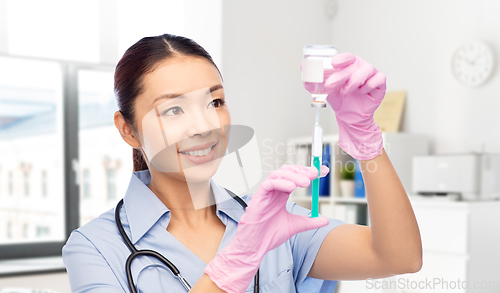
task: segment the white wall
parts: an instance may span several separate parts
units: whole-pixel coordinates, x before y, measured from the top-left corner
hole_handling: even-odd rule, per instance
[[[466,88],[454,80],[451,69],[451,61],[452,55],[457,47],[468,40],[482,40],[492,45],[498,57],[500,46],[500,1],[490,0],[426,0],[415,1],[383,0],[370,1],[360,0],[338,0],[338,12],[333,21],[332,30],[332,42],[338,47],[340,52],[351,51],[374,65],[387,75],[388,90],[407,90],[408,96],[403,127],[404,132],[429,134],[435,142],[434,152],[438,154],[480,151],[483,142],[486,151],[500,152],[500,120],[498,114],[500,110],[500,73],[497,68],[495,75],[485,84],[478,88]]]
[[[275,147],[280,143],[284,143],[288,137],[311,135],[315,112],[310,106],[311,98],[302,86],[300,66],[303,44],[330,44],[332,22],[325,16],[325,0],[299,0],[289,1],[281,0],[267,1],[263,0],[247,1],[237,1],[225,0],[223,4],[223,45],[222,49],[224,86],[233,124],[243,124],[254,128],[261,150],[263,164],[264,178],[270,170],[278,169],[286,158],[283,147]],[[321,120],[326,133],[335,131],[336,127],[333,111],[329,108],[322,111]],[[273,161],[277,157],[279,161]]]

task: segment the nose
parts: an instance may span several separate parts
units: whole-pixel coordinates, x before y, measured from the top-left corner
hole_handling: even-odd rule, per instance
[[[216,111],[212,109],[203,109],[199,111],[195,111],[189,118],[190,122],[188,129],[188,136],[191,137],[198,135],[204,136],[210,133],[214,129],[220,128],[220,123]]]

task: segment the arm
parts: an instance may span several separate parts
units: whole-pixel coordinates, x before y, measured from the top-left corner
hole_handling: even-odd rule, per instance
[[[207,274],[203,274],[192,288],[190,292],[195,293],[224,293],[227,291],[224,291],[217,286],[210,278]]]
[[[314,263],[308,275],[309,277],[332,280],[357,280],[371,278],[382,278],[400,274],[417,272],[422,267],[422,249],[419,229],[408,197],[384,149],[381,154],[370,160],[360,160],[359,162],[366,189],[368,207],[371,223],[371,227],[349,224],[345,224],[335,228],[325,238]]]
[[[363,59],[350,53],[342,53],[332,57],[332,69],[324,70],[325,78],[324,87],[328,93],[327,101],[334,111],[339,129],[338,146],[359,162],[366,189],[368,208],[370,213],[371,227],[345,224],[332,230],[326,237],[310,272],[310,276],[326,279],[359,279],[387,277],[392,275],[418,271],[422,264],[422,252],[420,236],[417,223],[407,195],[383,147],[382,131],[374,120],[374,113],[381,103],[386,93],[386,79],[385,75]]]
[[[122,287],[113,272],[104,258],[92,243],[83,235],[77,231],[73,231],[62,251],[63,261],[67,271],[72,293],[86,292],[99,293],[99,292],[118,293],[122,293],[127,292]]]

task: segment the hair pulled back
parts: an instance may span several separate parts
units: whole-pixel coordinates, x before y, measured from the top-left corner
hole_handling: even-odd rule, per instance
[[[137,133],[137,123],[135,115],[135,100],[143,91],[143,79],[145,75],[155,70],[156,66],[162,61],[166,59],[178,56],[186,56],[201,57],[206,59],[212,63],[217,69],[220,72],[209,53],[201,46],[191,39],[185,37],[169,34],[165,34],[157,36],[143,38],[129,48],[124,54],[116,66],[114,77],[114,90],[119,110],[125,119],[125,122],[129,124],[135,133]],[[139,148],[133,148],[133,171],[147,170],[148,166]]]

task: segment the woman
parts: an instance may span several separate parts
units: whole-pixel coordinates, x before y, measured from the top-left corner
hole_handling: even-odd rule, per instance
[[[371,65],[351,54],[339,54],[333,60],[334,70],[326,73],[325,87],[329,89],[328,102],[335,111],[340,131],[339,146],[360,162],[366,187],[371,227],[347,224],[325,217],[309,218],[309,210],[287,202],[289,194],[297,187],[305,187],[319,174],[315,168],[284,165],[270,174],[254,194],[244,196],[242,205],[212,179],[226,151],[230,120],[220,73],[208,53],[191,39],[167,34],[161,36],[144,38],[129,48],[117,65],[115,73],[115,90],[120,110],[115,113],[115,124],[123,139],[134,148],[134,171],[121,207],[116,208],[126,236],[137,249],[152,249],[167,257],[193,287],[191,292],[254,292],[255,287],[265,292],[333,292],[336,280],[355,280],[384,277],[418,271],[422,262],[421,242],[417,224],[405,191],[383,148],[380,128],[373,122],[373,114],[385,95],[385,77]],[[118,231],[114,210],[110,210],[72,233],[63,249],[63,256],[73,292],[129,292],[129,286],[137,286],[139,292],[186,292],[186,287],[158,260],[149,256],[137,257],[131,264],[131,281],[124,270],[131,251]],[[321,176],[327,175],[328,167],[322,167]]]

